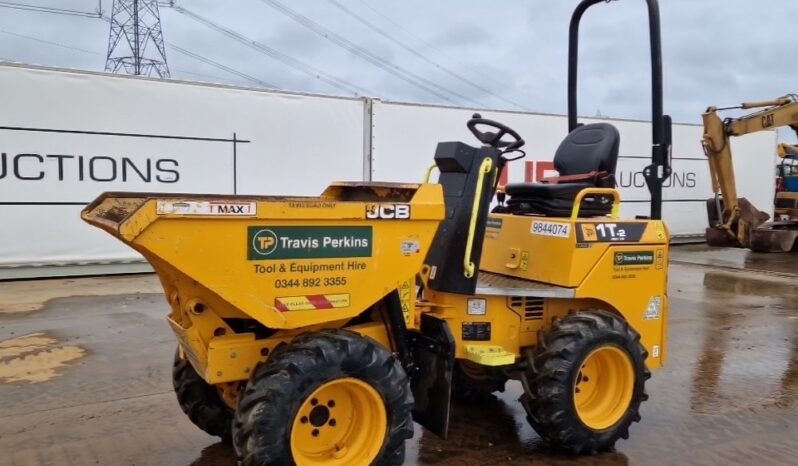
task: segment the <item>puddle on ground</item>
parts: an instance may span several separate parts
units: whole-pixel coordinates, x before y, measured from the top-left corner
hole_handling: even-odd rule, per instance
[[[72,362],[83,357],[87,354],[87,350],[78,346],[63,345],[60,341],[44,333],[33,333],[0,341],[0,383],[4,384],[13,383],[27,383],[31,384],[45,382],[60,376],[65,368]]]
[[[798,298],[798,284],[795,279],[788,279],[777,277],[756,278],[749,273],[739,272],[705,272],[703,282],[704,288],[708,290],[732,293],[744,296],[770,297],[777,296],[782,298],[786,295]]]
[[[676,245],[671,248],[671,262],[694,264],[715,267],[724,267],[751,271],[772,272],[791,275],[798,273],[798,253],[759,253],[740,248],[730,248],[710,247],[705,244]]]
[[[18,281],[0,282],[0,294],[2,298],[0,305],[0,315],[30,312],[43,308],[46,303],[52,299],[77,296],[99,296],[133,294],[161,294],[163,290],[157,278],[154,274],[96,277],[67,279],[27,280]],[[69,294],[64,294],[67,289]]]

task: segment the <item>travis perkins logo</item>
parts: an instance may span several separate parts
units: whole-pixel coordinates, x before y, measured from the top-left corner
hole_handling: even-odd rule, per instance
[[[289,227],[250,226],[248,230],[248,249],[247,256],[248,260],[263,260],[329,258],[372,257],[372,230],[371,226],[321,227],[301,226]]]
[[[648,265],[654,263],[654,255],[653,251],[636,251],[632,252],[616,252],[614,256],[614,266],[633,265]]]

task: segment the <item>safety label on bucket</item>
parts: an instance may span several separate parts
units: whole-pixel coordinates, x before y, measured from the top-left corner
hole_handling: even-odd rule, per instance
[[[347,293],[345,294],[306,295],[301,296],[279,297],[275,298],[275,306],[280,312],[291,311],[344,308],[350,306],[350,295]]]

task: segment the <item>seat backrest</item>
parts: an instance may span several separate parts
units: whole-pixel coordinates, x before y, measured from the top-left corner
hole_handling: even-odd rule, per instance
[[[554,159],[554,165],[560,176],[585,174],[595,171],[606,171],[610,176],[598,184],[603,187],[614,187],[615,183],[614,178],[618,156],[620,137],[618,130],[612,125],[607,123],[595,123],[579,126],[568,134],[557,149]]]

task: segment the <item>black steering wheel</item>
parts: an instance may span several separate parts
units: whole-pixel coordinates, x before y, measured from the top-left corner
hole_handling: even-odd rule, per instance
[[[480,142],[495,148],[506,148],[502,153],[516,151],[526,143],[516,131],[503,124],[496,121],[482,118],[479,113],[475,113],[467,123],[467,127]],[[476,125],[484,125],[496,129],[496,132],[490,131],[480,131]],[[512,136],[513,140],[509,141],[501,139],[506,135]]]

